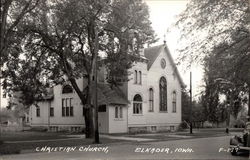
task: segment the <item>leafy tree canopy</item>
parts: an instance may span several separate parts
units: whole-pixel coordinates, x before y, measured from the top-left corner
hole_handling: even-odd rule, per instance
[[[239,35],[246,40],[240,40],[249,42],[249,38],[250,17],[249,0],[225,0],[221,1],[213,0],[206,0],[202,1],[196,0],[191,0],[187,5],[186,9],[179,17],[178,21],[176,22],[176,26],[178,26],[181,31],[181,39],[180,44],[182,44],[182,48],[179,50],[181,54],[180,60],[187,60],[188,65],[190,61],[202,62],[204,57],[210,55],[215,47],[223,44],[227,44],[227,49],[231,50],[232,45],[237,48],[241,48],[242,47],[235,45],[238,44],[240,39],[235,39],[234,36]],[[245,49],[249,48],[250,43],[245,42],[244,50]]]
[[[34,10],[25,20],[20,26],[24,34],[21,38],[20,43],[14,45],[19,48],[19,52],[13,52],[11,61],[5,64],[18,70],[14,71],[7,67],[4,74],[7,78],[6,86],[10,88],[24,90],[27,94],[26,88],[33,92],[40,91],[48,84],[56,84],[61,83],[66,80],[70,82],[83,104],[87,104],[85,108],[84,113],[86,128],[86,137],[89,137],[89,131],[93,125],[92,121],[93,115],[91,106],[93,101],[93,89],[91,89],[94,85],[96,62],[100,60],[100,54],[106,55],[106,63],[110,74],[110,78],[117,76],[127,75],[127,69],[131,67],[133,62],[139,59],[139,52],[144,43],[151,43],[155,41],[155,34],[151,27],[151,23],[149,20],[148,9],[145,3],[140,0],[82,0],[52,0],[50,1],[42,1],[41,5]],[[81,77],[85,77],[87,89],[83,92],[76,82]],[[20,57],[25,57],[23,61]],[[22,82],[27,79],[26,83]]]
[[[25,22],[23,20],[28,18],[30,14],[34,13],[34,9],[38,6],[40,5],[40,0],[21,0],[23,1],[17,0],[1,0],[0,3],[0,61],[1,67],[4,63],[4,62],[8,60],[8,56],[9,52],[13,52],[20,49],[16,48],[16,44],[20,44],[20,36],[17,36],[23,33],[20,29],[20,24]]]
[[[215,97],[221,94],[225,94],[230,105],[230,109],[232,114],[236,115],[240,107],[235,105],[235,101],[244,101],[244,94],[249,93],[250,83],[250,58],[250,5],[248,0],[223,0],[225,1],[207,0],[201,1],[195,0],[191,0],[187,5],[186,9],[180,16],[176,24],[182,32],[181,41],[183,47],[179,50],[181,54],[179,58],[180,61],[189,65],[193,62],[197,62],[203,65],[204,69],[204,83],[205,81],[204,105],[211,111],[216,112],[216,106],[218,106],[219,99]],[[249,111],[250,109],[250,101],[249,103]],[[211,119],[217,119],[216,117]]]

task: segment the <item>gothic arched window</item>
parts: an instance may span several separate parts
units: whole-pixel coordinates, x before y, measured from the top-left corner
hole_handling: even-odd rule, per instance
[[[176,91],[173,91],[173,97],[172,101],[173,111],[172,109],[173,113],[176,113]]]
[[[153,112],[154,108],[154,95],[153,88],[150,88],[149,91],[149,111],[152,112]]]
[[[160,111],[167,111],[167,82],[165,78],[166,77],[162,77],[161,76],[159,85],[160,97]]]

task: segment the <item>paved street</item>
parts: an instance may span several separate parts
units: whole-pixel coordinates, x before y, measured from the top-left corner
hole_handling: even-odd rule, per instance
[[[228,150],[227,152],[229,140],[231,136],[225,136],[223,137],[201,138],[193,139],[179,140],[159,142],[136,142],[125,144],[118,144],[102,145],[98,146],[99,148],[95,146],[78,146],[70,150],[62,149],[61,148],[62,152],[54,152],[47,147],[47,150],[44,148],[47,152],[41,152],[42,148],[38,148],[39,152],[35,153],[29,153],[17,155],[11,155],[1,156],[0,160],[23,159],[21,160],[35,159],[39,160],[48,159],[72,159],[70,160],[81,159],[248,159],[248,156],[232,156]],[[105,151],[101,149],[109,147]],[[97,151],[90,151],[94,149]],[[49,150],[52,152],[48,153],[48,151]]]

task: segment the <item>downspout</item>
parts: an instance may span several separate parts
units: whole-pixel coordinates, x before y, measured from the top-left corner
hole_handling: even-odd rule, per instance
[[[128,103],[126,107],[127,109],[127,133],[129,133],[128,122],[128,107],[129,109],[128,105]]]
[[[50,129],[50,111],[51,105],[51,101],[49,101],[48,104],[48,132]]]
[[[106,117],[107,121],[107,133],[110,133],[110,127],[109,129],[110,125],[110,122],[109,109],[110,108],[108,104],[106,102],[105,106],[106,104],[106,112],[107,110],[106,115],[107,119]]]
[[[30,126],[32,126],[32,120],[33,122],[32,113],[33,108],[34,107],[30,106],[30,118],[29,116],[30,120]]]

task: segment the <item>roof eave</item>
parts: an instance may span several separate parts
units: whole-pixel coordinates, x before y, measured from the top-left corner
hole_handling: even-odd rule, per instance
[[[171,63],[174,69],[174,71],[177,75],[179,82],[181,86],[181,88],[186,88],[186,86],[184,82],[183,83],[183,79],[182,79],[178,69],[175,63],[174,62],[172,55],[171,55],[169,50],[167,46],[168,45],[164,45],[164,49],[165,49],[167,54],[169,57]]]

